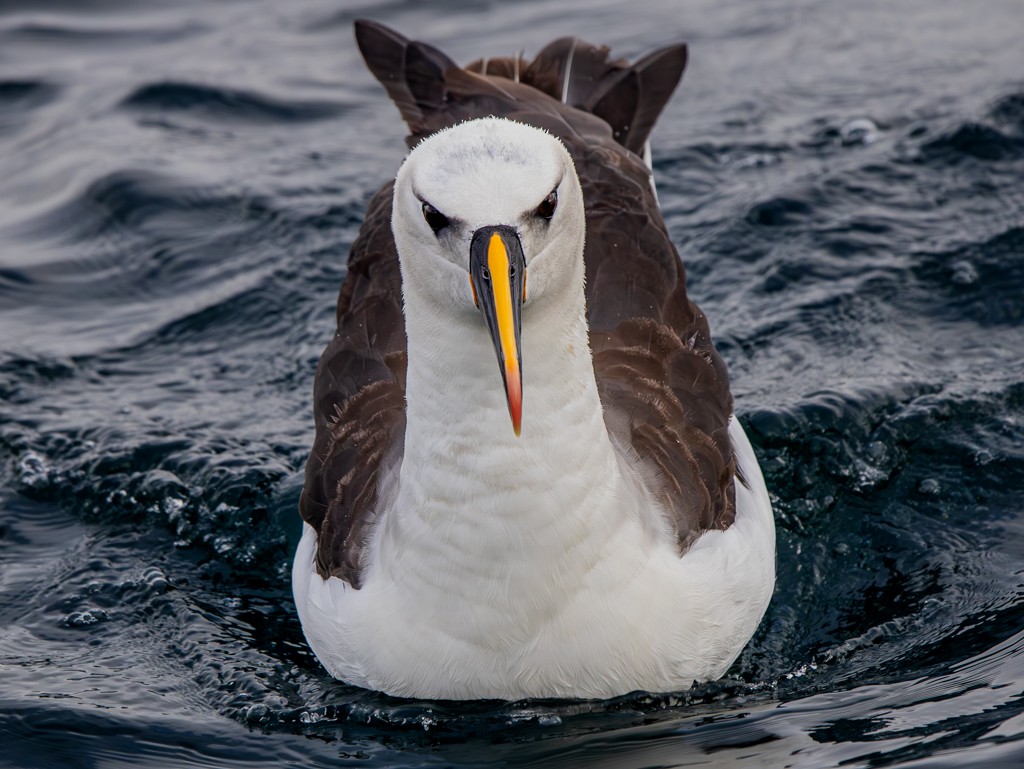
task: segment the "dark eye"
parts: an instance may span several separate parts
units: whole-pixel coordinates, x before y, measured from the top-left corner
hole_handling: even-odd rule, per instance
[[[541,203],[537,208],[535,213],[538,217],[549,220],[553,217],[557,206],[557,190],[553,190]]]
[[[423,203],[422,209],[424,218],[427,223],[436,235],[443,229],[449,225],[449,219],[428,203]]]

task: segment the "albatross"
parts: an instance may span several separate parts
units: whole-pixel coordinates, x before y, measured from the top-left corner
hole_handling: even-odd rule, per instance
[[[684,269],[663,223],[652,178],[648,137],[686,67],[686,46],[665,47],[633,63],[610,58],[608,49],[567,37],[548,44],[531,62],[519,57],[491,58],[460,67],[439,50],[371,21],[355,27],[357,46],[408,124],[410,151],[394,180],[373,197],[352,250],[337,306],[337,330],[319,362],[314,385],[315,436],[299,506],[305,528],[292,565],[294,598],[307,642],[328,672],[347,683],[397,696],[447,699],[606,698],[638,690],[668,693],[723,676],[755,631],[774,591],[775,535],[771,504],[754,452],[734,414],[725,363],[713,346],[706,317],[687,296]]]

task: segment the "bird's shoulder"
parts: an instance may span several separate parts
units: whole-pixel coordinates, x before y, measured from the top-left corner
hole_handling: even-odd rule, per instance
[[[713,344],[707,317],[687,295],[685,268],[665,226],[646,166],[633,153],[614,155],[614,151],[591,145],[571,143],[588,213],[585,252],[587,310],[595,373],[609,431],[648,468],[653,491],[674,525],[680,550],[685,551],[704,531],[729,528],[735,518],[735,464],[728,428],[733,405],[726,365]]]
[[[357,587],[360,583],[361,559],[364,542],[374,521],[380,480],[385,469],[400,458],[405,426],[405,375],[407,363],[407,345],[401,299],[400,267],[390,225],[393,184],[388,184],[371,199],[362,229],[352,248],[337,307],[337,330],[320,358],[314,385],[315,442],[307,462],[304,488],[299,502],[302,518],[317,531],[316,568],[322,577],[335,576]]]

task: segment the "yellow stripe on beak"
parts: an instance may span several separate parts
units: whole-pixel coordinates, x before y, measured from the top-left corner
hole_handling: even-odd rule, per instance
[[[509,256],[505,245],[498,233],[492,233],[488,244],[487,259],[494,299],[494,306],[500,345],[505,364],[506,384],[509,407],[515,434],[520,436],[522,394],[513,306]]]

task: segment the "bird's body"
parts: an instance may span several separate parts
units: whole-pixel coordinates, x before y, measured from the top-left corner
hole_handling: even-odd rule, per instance
[[[532,63],[478,65],[477,70],[514,69],[515,79],[457,71],[439,52],[365,23],[358,32],[363,52],[421,141],[395,180],[372,203],[339,300],[337,333],[321,360],[316,387],[317,434],[301,505],[306,526],[292,569],[296,603],[309,644],[331,674],[351,683],[401,696],[440,698],[607,697],[638,689],[667,692],[722,675],[754,632],[774,587],[774,530],[770,504],[753,451],[733,414],[725,370],[710,341],[705,318],[686,297],[684,273],[662,224],[648,170],[637,154],[685,64],[668,48],[628,69],[597,48],[581,53],[574,81],[557,49]],[[676,72],[667,89],[648,87],[661,103],[644,102],[642,83],[666,67]],[[640,83],[627,123],[617,119],[618,91]],[[591,103],[589,112],[553,98],[574,89]],[[524,123],[556,131],[562,142]]]
[[[539,505],[530,500],[534,477],[507,478],[511,504],[498,515],[492,499],[465,497],[455,491],[426,505],[430,514],[397,515],[378,535],[370,559],[377,564],[359,591],[337,578],[324,579],[312,568],[316,531],[307,527],[295,559],[295,593],[307,638],[329,673],[350,683],[399,695],[443,699],[551,697],[604,698],[635,690],[673,691],[720,677],[755,630],[772,589],[773,564],[763,555],[764,542],[773,536],[770,522],[753,512],[769,509],[767,497],[741,488],[737,502],[748,511],[727,531],[706,533],[682,558],[665,530],[630,492],[636,488],[613,467],[590,489],[577,467],[592,460],[584,450],[569,456],[558,450],[549,477],[566,468],[571,488]],[[480,463],[453,456],[436,474],[458,489],[458,476],[506,461],[494,452]],[[737,425],[738,457],[757,479],[756,461]],[[422,486],[432,489],[434,478],[427,477]]]

